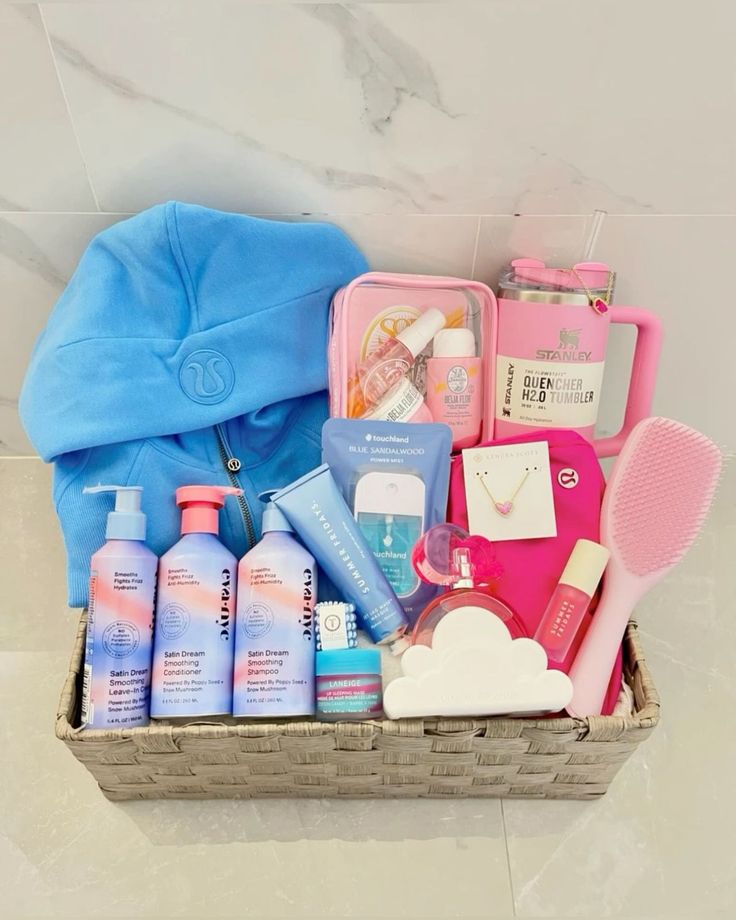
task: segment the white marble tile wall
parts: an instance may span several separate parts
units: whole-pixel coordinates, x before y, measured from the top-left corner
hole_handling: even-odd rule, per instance
[[[5,335],[0,343],[0,452],[32,453],[16,417],[15,404],[31,344],[89,237],[116,219],[170,197],[286,219],[316,212],[346,227],[379,269],[452,273],[493,282],[509,255],[540,255],[563,264],[580,257],[596,208],[607,212],[594,254],[619,269],[619,300],[650,306],[663,314],[668,332],[656,409],[699,426],[731,448],[736,446],[736,414],[728,403],[736,325],[727,275],[736,238],[736,128],[732,45],[736,10],[730,0],[672,4],[669,0],[448,0],[441,2],[308,3],[201,0],[11,3],[0,0],[0,293]],[[623,334],[612,341],[602,428],[613,429],[622,403],[630,343]]]

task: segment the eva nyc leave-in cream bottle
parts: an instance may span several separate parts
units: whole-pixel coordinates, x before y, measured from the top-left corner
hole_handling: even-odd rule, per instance
[[[83,684],[82,725],[91,728],[128,728],[147,725],[149,721],[153,616],[157,557],[145,544],[146,518],[140,510],[142,487],[100,486],[84,488],[87,493],[116,492],[115,510],[108,514],[106,532],[107,543],[92,556]]]
[[[182,510],[181,539],[160,559],[155,624],[151,711],[152,718],[198,717],[230,714],[232,709],[232,677],[233,673],[237,559],[219,542],[219,512],[227,496],[241,494],[241,490],[229,487],[185,486],[176,490],[176,503]]]

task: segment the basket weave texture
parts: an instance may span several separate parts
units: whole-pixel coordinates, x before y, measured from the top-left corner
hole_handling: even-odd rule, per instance
[[[83,613],[56,720],[56,734],[93,775],[108,799],[303,797],[508,797],[590,799],[603,795],[623,763],[658,724],[660,702],[643,657],[635,623],[630,623],[624,641],[625,678],[635,694],[635,714],[630,717],[531,719],[423,719],[328,723],[305,720],[268,723],[235,720],[177,725],[155,722],[144,728],[109,730],[78,729],[86,620]]]

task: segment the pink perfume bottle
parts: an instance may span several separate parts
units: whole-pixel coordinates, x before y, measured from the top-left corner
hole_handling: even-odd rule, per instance
[[[413,365],[417,358],[433,338],[436,333],[445,326],[446,319],[444,314],[436,308],[431,308],[424,313],[414,322],[393,338],[388,339],[365,359],[357,368],[357,377],[348,393],[348,417],[362,417],[375,406],[401,379]]]
[[[450,590],[434,599],[422,612],[416,622],[412,634],[412,644],[431,646],[435,627],[445,615],[460,608],[479,608],[502,620],[513,638],[528,637],[523,625],[509,607],[490,593],[488,588],[476,585],[476,580],[487,583],[500,577],[502,570],[497,562],[490,541],[480,536],[471,536],[465,531],[451,524],[441,524],[431,528],[417,543],[412,554],[412,563],[422,581],[449,586]]]
[[[550,662],[561,664],[565,659],[589,606],[610,557],[610,551],[603,546],[590,540],[580,539],[576,544],[544,613],[534,637],[545,649]]]

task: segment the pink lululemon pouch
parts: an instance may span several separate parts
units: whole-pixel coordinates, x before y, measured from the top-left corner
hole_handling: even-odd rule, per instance
[[[486,442],[482,446],[544,441],[548,443],[557,531],[557,537],[494,542],[497,560],[504,572],[493,591],[510,607],[523,623],[529,636],[533,636],[577,540],[582,538],[598,542],[601,504],[605,488],[605,480],[593,446],[582,436],[571,430],[539,430],[498,441]],[[448,521],[466,529],[468,525],[462,453],[452,458]],[[612,713],[621,687],[622,657],[619,653],[609,686],[603,714]],[[565,661],[560,665],[550,665],[568,673],[588,626],[596,605],[597,597],[585,617]]]
[[[481,439],[493,437],[496,368],[497,304],[494,293],[482,282],[449,277],[373,272],[359,276],[336,293],[332,304],[328,353],[330,411],[331,417],[350,417],[348,392],[357,379],[357,367],[389,338],[394,338],[432,307],[440,310],[446,317],[446,328],[467,328],[474,332],[476,355],[482,359],[483,419]],[[416,360],[408,376],[421,395],[426,394],[426,361],[433,351],[430,342]]]

